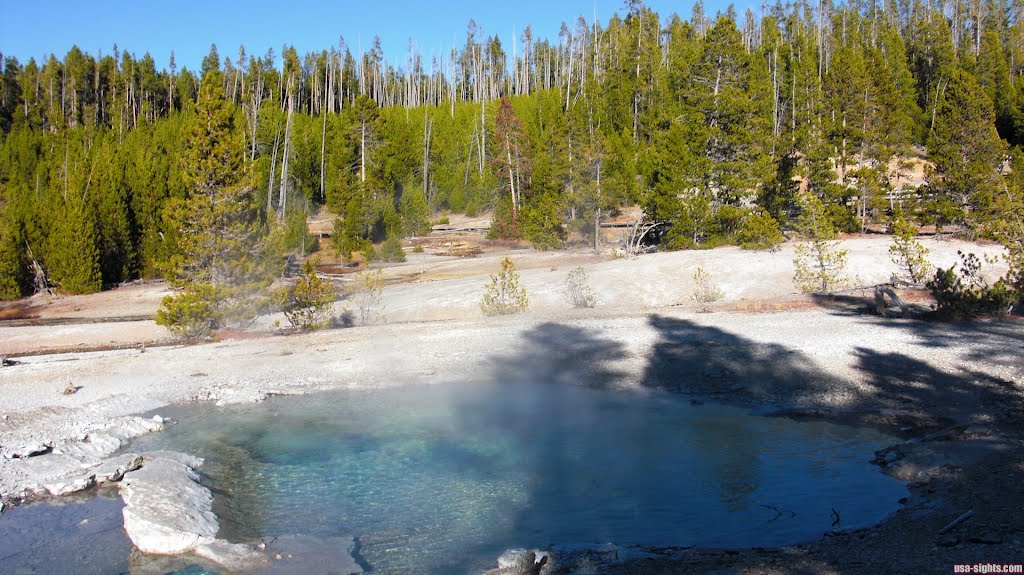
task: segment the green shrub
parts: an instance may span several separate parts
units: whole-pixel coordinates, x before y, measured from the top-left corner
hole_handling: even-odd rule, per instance
[[[547,251],[561,248],[565,241],[567,234],[557,202],[552,194],[540,194],[523,207],[521,220],[523,237],[529,241],[535,249]]]
[[[838,242],[832,241],[836,236],[836,231],[825,211],[823,204],[814,196],[806,195],[801,201],[802,211],[797,221],[798,230],[805,241],[796,246],[794,264],[795,271],[794,281],[804,293],[823,293],[830,294],[846,285],[845,269],[847,262],[847,250],[840,249]]]
[[[287,252],[299,254],[303,256],[313,253],[318,249],[318,238],[309,232],[305,212],[300,209],[293,209],[288,212],[285,222],[284,241],[284,247]]]
[[[936,302],[935,307],[937,316],[943,320],[970,319],[981,316],[994,316],[999,317],[1007,314],[1011,306],[1020,299],[1020,293],[1013,283],[1009,273],[991,285],[981,276],[981,260],[973,253],[968,254],[958,251],[960,258],[960,273],[956,271],[956,264],[947,269],[938,269],[933,279],[926,284]]]
[[[381,261],[388,262],[402,262],[406,261],[406,255],[400,240],[396,236],[392,235],[387,238],[376,255]]]
[[[737,234],[737,241],[742,249],[751,250],[774,250],[785,240],[778,223],[773,217],[763,210],[759,210],[748,214],[744,219]]]
[[[367,260],[371,259],[372,249],[372,244],[370,240],[361,236],[349,226],[346,225],[343,219],[337,218],[333,225],[331,241],[333,247],[338,255],[346,260],[351,260],[354,252],[361,252]]]
[[[189,286],[179,293],[167,296],[162,301],[155,320],[157,324],[167,327],[176,337],[187,340],[194,340],[209,336],[220,324],[220,315],[215,307],[216,291],[214,287],[208,284],[195,284]]]
[[[491,275],[491,282],[485,286],[485,291],[480,306],[484,314],[489,316],[513,314],[525,311],[528,306],[528,301],[525,288],[519,287],[519,278],[514,264],[510,258],[506,257],[501,262],[502,267],[499,273]]]
[[[280,296],[281,302],[281,310],[293,327],[306,331],[311,331],[323,328],[329,324],[331,308],[336,295],[334,288],[330,281],[320,277],[316,274],[315,265],[307,260],[303,266],[303,273],[291,288],[283,290]]]

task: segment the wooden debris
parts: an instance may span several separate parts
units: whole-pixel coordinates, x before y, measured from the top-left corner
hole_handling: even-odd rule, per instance
[[[897,294],[893,286],[886,284],[881,284],[874,287],[874,294],[877,313],[883,317],[887,317],[887,308],[886,297],[890,298],[899,308],[903,317],[908,317],[910,314],[907,306]]]
[[[944,534],[952,529],[961,523],[973,516],[974,512],[973,510],[969,510],[955,519],[937,532],[940,535]]]

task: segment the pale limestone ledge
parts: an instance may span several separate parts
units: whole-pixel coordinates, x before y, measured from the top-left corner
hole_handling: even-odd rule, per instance
[[[126,505],[123,511],[125,530],[135,546],[145,553],[168,555],[192,553],[234,572],[258,571],[262,573],[307,572],[330,565],[333,572],[355,575],[364,572],[352,557],[355,545],[353,538],[337,538],[322,540],[298,536],[276,538],[255,547],[217,539],[218,521],[212,510],[212,493],[200,484],[194,470],[203,464],[201,459],[177,452],[162,451],[145,454],[142,467],[125,475],[119,487]]]
[[[117,482],[125,505],[123,512],[125,531],[135,546],[144,553],[164,555],[194,554],[232,571],[258,570],[269,573],[282,569],[289,571],[313,559],[320,560],[326,557],[344,573],[357,574],[363,571],[352,557],[355,545],[353,538],[334,538],[328,542],[301,537],[280,538],[258,548],[215,538],[220,524],[212,510],[212,493],[200,484],[194,470],[202,465],[202,459],[187,454],[168,451],[113,455],[135,437],[164,429],[164,421],[159,415],[149,419],[133,416],[112,419],[102,427],[74,440],[63,440],[50,444],[20,446],[6,453],[7,476],[14,479],[3,485],[4,497],[20,498],[43,494],[58,496],[73,493],[98,485]],[[239,394],[231,397],[239,402],[260,401],[268,393],[255,397]]]

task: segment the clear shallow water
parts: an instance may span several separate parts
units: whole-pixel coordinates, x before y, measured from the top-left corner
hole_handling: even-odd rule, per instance
[[[495,564],[496,556],[509,547],[545,547],[552,544],[633,544],[653,546],[772,546],[814,539],[832,528],[832,508],[840,510],[843,529],[873,524],[894,510],[906,490],[903,484],[881,474],[868,460],[891,440],[871,430],[758,416],[737,408],[714,405],[691,406],[684,398],[665,394],[636,394],[551,384],[474,383],[333,392],[230,408],[199,406],[160,411],[180,423],[137,442],[133,450],[168,448],[190,452],[208,459],[203,471],[214,494],[223,537],[238,541],[284,534],[359,537],[361,556],[375,573],[476,573]]]

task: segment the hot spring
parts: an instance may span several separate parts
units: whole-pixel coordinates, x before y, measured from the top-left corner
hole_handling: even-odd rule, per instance
[[[870,429],[762,416],[744,409],[713,404],[693,405],[681,396],[658,392],[609,391],[562,384],[478,382],[407,386],[378,390],[345,390],[269,400],[260,404],[223,408],[193,404],[159,411],[178,421],[166,431],[136,440],[130,451],[173,449],[204,457],[203,481],[214,492],[214,509],[221,521],[220,537],[239,542],[296,534],[318,537],[356,536],[361,560],[371,573],[466,574],[486,571],[506,548],[581,545],[740,547],[781,545],[813,540],[832,529],[837,511],[842,529],[870,526],[895,510],[906,489],[902,483],[884,475],[868,461],[893,439]],[[111,557],[112,565],[124,565],[124,558]]]

